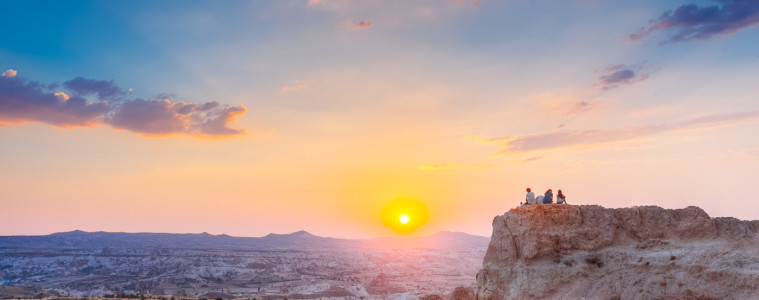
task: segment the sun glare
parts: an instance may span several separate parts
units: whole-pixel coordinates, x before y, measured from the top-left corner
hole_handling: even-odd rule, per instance
[[[400,223],[405,224],[407,224],[409,221],[409,216],[404,214],[402,215],[400,215],[399,219]]]
[[[381,217],[384,224],[399,234],[406,235],[411,234],[426,223],[429,218],[429,213],[424,203],[413,199],[401,198],[387,204],[382,210]]]

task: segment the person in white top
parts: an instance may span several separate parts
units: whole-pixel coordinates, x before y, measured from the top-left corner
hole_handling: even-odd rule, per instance
[[[563,194],[561,190],[558,190],[557,200],[557,204],[566,204],[566,198],[564,194]]]
[[[527,192],[526,197],[526,203],[530,205],[536,204],[536,201],[534,193],[533,192],[532,193],[530,188],[527,188],[526,191]]]

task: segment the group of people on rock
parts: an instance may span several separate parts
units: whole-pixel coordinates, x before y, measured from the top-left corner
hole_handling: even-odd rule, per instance
[[[527,188],[526,191],[527,192],[525,202],[519,204],[524,205],[547,204],[553,204],[553,193],[551,188],[547,190],[544,195],[538,195],[537,198],[530,188]],[[556,197],[556,204],[568,204],[565,196],[562,192],[562,190],[558,190]]]

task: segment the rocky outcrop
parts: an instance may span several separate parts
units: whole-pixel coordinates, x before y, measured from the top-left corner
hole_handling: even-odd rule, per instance
[[[711,218],[699,207],[670,210],[652,206],[612,209],[595,206],[553,205],[534,205],[514,208],[505,214],[494,219],[492,236],[481,270],[477,276],[476,294],[478,299],[728,299],[759,299],[759,221],[742,221],[732,218]]]

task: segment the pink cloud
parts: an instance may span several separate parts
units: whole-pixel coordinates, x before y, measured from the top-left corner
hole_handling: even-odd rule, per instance
[[[336,27],[341,28],[347,28],[355,30],[361,30],[366,29],[372,26],[372,22],[362,21],[357,21],[359,22],[353,21],[345,21],[347,22],[342,22],[337,24]]]
[[[560,148],[600,144],[633,140],[651,136],[662,133],[684,130],[703,129],[733,124],[740,122],[759,119],[759,111],[746,112],[706,116],[689,120],[683,122],[642,127],[636,127],[606,130],[591,130],[559,131],[546,133],[495,138],[486,141],[492,144],[500,145],[502,149],[497,154],[523,153],[542,150],[548,150]]]
[[[460,4],[464,4],[468,2],[471,7],[475,7],[479,6],[480,2],[480,0],[468,0],[470,1],[464,0],[453,0],[454,3]]]
[[[307,88],[308,84],[306,81],[300,80],[295,80],[295,81],[289,84],[282,87],[281,90],[282,93],[289,93],[299,91]]]
[[[562,114],[566,116],[573,115],[589,111],[594,109],[599,105],[596,103],[591,103],[587,101],[580,101],[571,106],[568,110]]]

